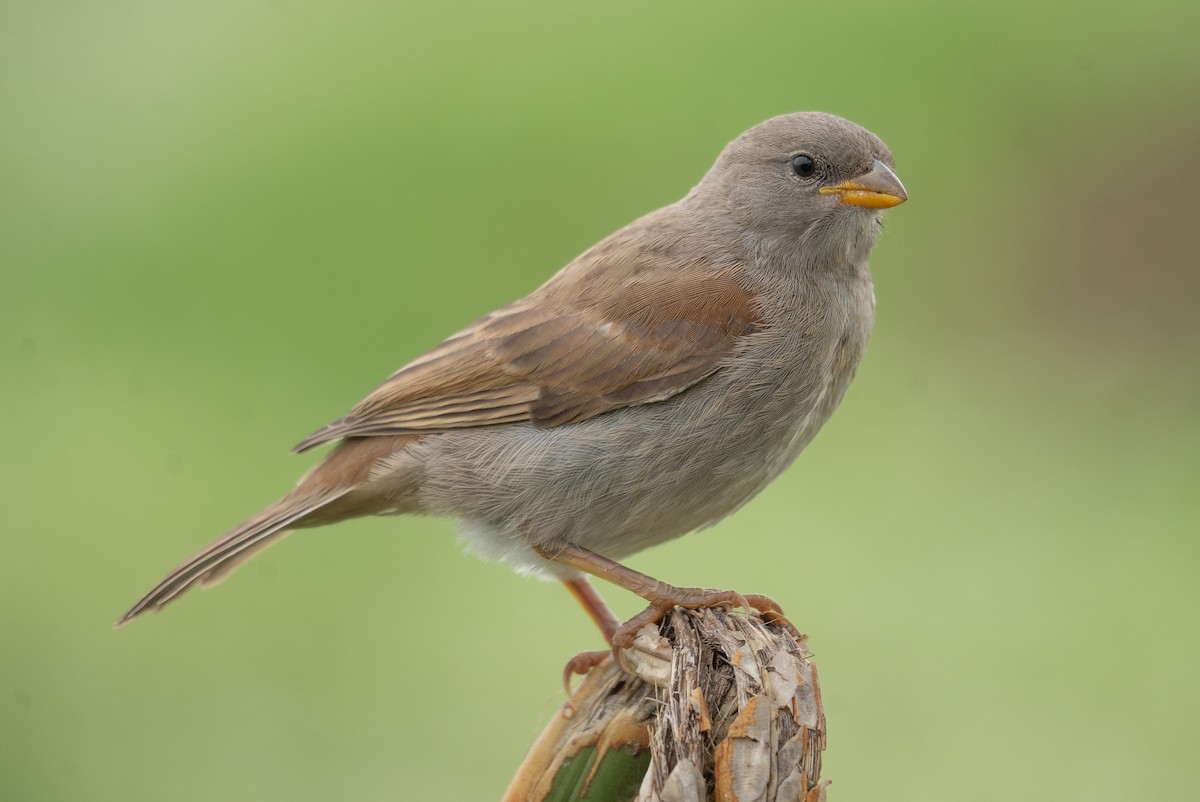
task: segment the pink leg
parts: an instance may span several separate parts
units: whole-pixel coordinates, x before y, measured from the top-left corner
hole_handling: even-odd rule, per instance
[[[601,631],[606,643],[611,647],[614,635],[619,628],[620,622],[604,602],[586,578],[579,577],[562,582],[579,602]],[[566,665],[563,672],[563,681],[568,697],[571,692],[570,683],[572,675],[585,675],[610,655],[608,650],[582,652],[574,656]]]
[[[618,627],[612,633],[610,641],[615,654],[632,644],[638,631],[645,625],[659,621],[674,606],[690,609],[719,606],[751,608],[758,610],[766,621],[777,623],[799,636],[798,631],[785,618],[779,605],[768,597],[760,595],[745,595],[732,591],[697,588],[684,588],[673,586],[636,571],[582,547],[567,545],[552,551],[533,544],[534,549],[541,556],[611,582],[632,592],[650,602],[646,610]],[[605,626],[576,588],[572,590],[605,632]],[[612,615],[605,606],[604,612],[608,617]]]
[[[579,602],[601,631],[606,642],[611,645],[613,636],[621,624],[584,576],[572,579],[563,581],[565,586]]]

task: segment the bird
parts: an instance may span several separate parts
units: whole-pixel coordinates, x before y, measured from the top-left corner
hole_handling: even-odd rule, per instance
[[[740,606],[785,623],[780,607],[767,596],[666,584],[620,562],[637,552],[715,523],[744,505],[791,464],[837,407],[855,374],[873,328],[875,299],[867,260],[882,227],[883,211],[908,200],[887,145],[869,130],[833,114],[800,111],[768,119],[730,141],[698,184],[677,202],[647,214],[590,247],[529,295],[487,315],[402,367],[343,416],[300,441],[295,452],[336,444],[287,494],[178,565],[124,614],[116,626],[170,604],[194,586],[210,586],[287,533],[362,516],[431,515],[456,519],[466,549],[524,574],[564,582],[614,651],[630,646],[640,628],[679,607]],[[622,624],[607,607],[587,577],[603,579],[642,597],[649,606]],[[596,661],[585,657],[573,667],[582,672]]]

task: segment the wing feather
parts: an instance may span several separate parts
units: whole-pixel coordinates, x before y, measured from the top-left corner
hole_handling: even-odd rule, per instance
[[[681,259],[661,250],[640,250],[605,241],[582,256],[531,295],[486,316],[396,372],[345,416],[314,433],[295,448],[299,451],[339,438],[427,432],[528,421],[540,427],[552,427],[587,419],[621,407],[660,401],[683,391],[717,371],[738,340],[763,324],[740,264]]]

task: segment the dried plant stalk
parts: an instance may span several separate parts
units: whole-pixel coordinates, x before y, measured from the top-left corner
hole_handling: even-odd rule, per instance
[[[706,609],[673,611],[659,627],[646,627],[626,656],[628,673],[610,660],[593,670],[533,746],[504,798],[506,802],[709,802],[822,802],[827,783],[819,780],[821,753],[825,745],[825,725],[815,667],[807,660],[806,640],[759,619]]]

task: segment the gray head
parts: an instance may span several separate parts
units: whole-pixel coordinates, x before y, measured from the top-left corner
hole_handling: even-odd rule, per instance
[[[727,146],[695,192],[708,203],[721,202],[739,225],[758,236],[790,239],[831,236],[873,239],[880,222],[880,210],[905,202],[908,195],[892,170],[893,160],[888,147],[870,131],[835,115],[804,111],[772,118],[746,131]]]

